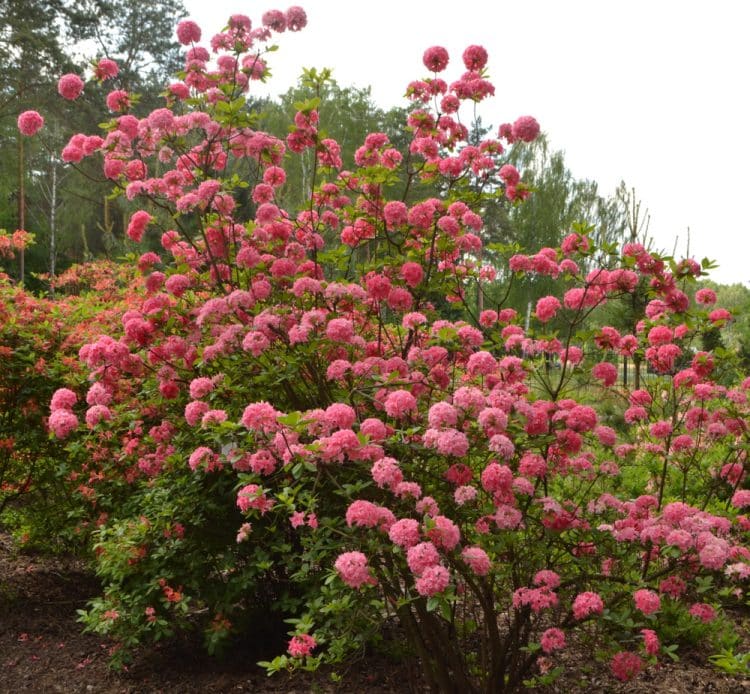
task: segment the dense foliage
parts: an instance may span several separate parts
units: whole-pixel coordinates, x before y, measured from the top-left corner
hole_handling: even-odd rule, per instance
[[[132,93],[114,88],[105,98],[112,117],[101,135],[74,134],[61,153],[73,165],[100,157],[105,175],[135,209],[126,230],[133,243],[148,246],[135,263],[144,275],[141,293],[129,294],[119,325],[92,337],[78,353],[89,379],[54,391],[47,425],[56,441],[66,441],[67,478],[72,480],[104,592],[81,617],[88,628],[118,639],[115,662],[126,662],[133,647],[188,627],[201,627],[210,650],[273,612],[293,623],[287,653],[266,664],[268,671],[340,661],[356,648],[382,640],[385,626],[396,622],[432,690],[507,692],[555,677],[558,653],[577,638],[606,654],[617,677],[626,680],[685,641],[721,636],[721,599],[746,600],[743,585],[750,573],[747,471],[749,381],[738,372],[729,353],[706,350],[705,340],[732,321],[710,288],[699,288],[700,264],[658,256],[635,239],[621,247],[589,224],[573,225],[561,243],[504,258],[502,244],[483,257],[484,213],[522,202],[532,194],[508,156],[536,140],[540,127],[530,115],[500,126],[497,137],[468,132],[459,110],[494,93],[483,47],[468,46],[453,81],[443,79],[449,53],[437,46],[423,53],[430,76],[408,85],[407,139],[401,150],[384,131],[367,134],[345,168],[339,142],[323,134],[321,120],[327,75],[309,71],[305,81],[317,95],[299,102],[285,138],[263,132],[245,94],[264,75],[272,32],[304,28],[303,9],[265,12],[259,26],[236,14],[205,49],[197,25],[181,21],[176,34],[186,49],[184,69],[166,91],[165,105],[138,118]],[[514,284],[523,280],[555,289],[537,300],[529,320],[507,302]],[[286,208],[281,200],[288,162],[302,159],[304,197],[299,207]],[[622,329],[597,319],[621,304],[639,308]],[[624,386],[617,363],[624,356],[636,362],[636,379]],[[31,138],[41,125],[35,115],[21,114],[18,127]],[[60,92],[74,99],[82,87],[70,79]]]

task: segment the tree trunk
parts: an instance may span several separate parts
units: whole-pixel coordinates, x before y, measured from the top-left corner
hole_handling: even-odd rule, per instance
[[[56,218],[57,196],[57,161],[52,157],[52,172],[51,191],[50,214],[50,233],[49,256],[50,280],[50,295],[54,298],[54,281],[56,274]]]
[[[19,165],[18,170],[19,184],[18,207],[18,218],[19,224],[18,228],[25,231],[25,171],[24,148],[24,136],[20,135],[18,138],[18,153]],[[25,249],[21,248],[19,252],[19,284],[23,287],[25,276]]]

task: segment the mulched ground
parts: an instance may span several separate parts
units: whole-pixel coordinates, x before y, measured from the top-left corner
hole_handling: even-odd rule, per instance
[[[99,589],[96,581],[75,558],[43,557],[14,551],[7,537],[0,535],[0,692],[115,694],[255,692],[259,694],[282,693],[288,694],[342,692],[373,694],[380,692],[405,693],[420,689],[413,673],[406,668],[372,656],[352,663],[337,685],[324,673],[268,677],[255,663],[274,654],[258,651],[258,645],[246,644],[222,660],[206,657],[198,644],[183,642],[170,644],[141,653],[127,673],[113,673],[107,668],[108,651],[112,644],[95,635],[82,634],[75,614]],[[687,654],[677,663],[665,663],[650,669],[625,685],[612,679],[605,667],[594,662],[590,655],[570,649],[567,674],[552,687],[536,690],[540,694],[566,694],[603,692],[617,694],[738,694],[750,691],[750,675],[730,677],[707,665],[704,654]],[[744,650],[750,650],[750,628],[738,619],[738,632],[744,636]]]

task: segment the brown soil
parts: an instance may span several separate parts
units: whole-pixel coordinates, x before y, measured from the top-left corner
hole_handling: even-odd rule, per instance
[[[255,662],[273,656],[257,644],[239,645],[227,659],[213,659],[204,655],[199,643],[177,642],[141,653],[126,673],[114,673],[107,667],[108,651],[112,644],[101,637],[82,633],[75,614],[99,589],[96,581],[76,558],[42,557],[13,551],[7,537],[0,535],[0,692],[113,694],[254,692],[258,693],[349,692],[367,693],[419,691],[413,672],[402,666],[371,656],[352,663],[337,685],[324,673],[267,677]],[[663,663],[646,671],[629,684],[613,680],[605,667],[595,663],[591,657],[571,649],[567,656],[568,673],[552,687],[535,690],[540,694],[571,694],[575,692],[611,692],[615,694],[750,693],[750,675],[728,677],[707,664],[704,656],[687,654],[677,663]],[[750,637],[744,624],[737,627],[744,630],[744,650],[750,650]]]

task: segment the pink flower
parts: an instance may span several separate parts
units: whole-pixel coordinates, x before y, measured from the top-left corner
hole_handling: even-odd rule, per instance
[[[700,620],[704,623],[708,623],[714,620],[716,616],[715,610],[711,605],[703,603],[694,603],[688,612],[694,617]]]
[[[253,484],[243,486],[238,492],[236,504],[243,513],[251,509],[255,509],[264,514],[273,507],[274,502],[266,497],[264,491],[260,486]]]
[[[505,164],[500,168],[499,173],[500,176],[507,185],[516,186],[520,181],[520,175],[516,167],[510,164]]]
[[[112,112],[123,112],[129,110],[131,102],[129,94],[123,90],[113,90],[106,96],[106,104],[108,109]]]
[[[661,420],[653,423],[650,427],[650,431],[651,435],[655,438],[659,438],[664,439],[668,437],[672,432],[672,425],[669,421]]]
[[[269,475],[275,470],[276,464],[276,460],[271,452],[266,449],[260,449],[245,459],[246,463],[253,472],[260,475]]]
[[[75,144],[70,143],[64,147],[61,153],[62,160],[67,163],[78,163],[83,159],[84,155],[83,149]]]
[[[26,136],[32,136],[38,132],[44,125],[44,118],[36,111],[30,110],[21,113],[18,117],[17,123],[19,131]]]
[[[614,446],[616,442],[616,432],[610,427],[604,425],[600,425],[595,428],[594,432],[597,438],[602,445],[610,447]]]
[[[643,637],[645,650],[648,655],[655,656],[657,655],[660,649],[660,642],[658,636],[654,630],[648,629],[641,629],[641,633]]]
[[[346,512],[346,522],[349,527],[355,526],[373,528],[377,526],[386,527],[390,527],[395,520],[392,513],[387,509],[377,505],[369,501],[360,499],[355,501],[350,504]]]
[[[481,547],[472,546],[464,548],[461,554],[463,560],[471,569],[476,575],[483,576],[489,572],[491,567],[491,562],[486,552]]]
[[[576,405],[567,411],[565,422],[568,428],[577,432],[584,432],[593,430],[597,423],[598,417],[596,411],[591,407],[583,405]]]
[[[719,308],[714,310],[709,313],[709,320],[713,323],[718,327],[722,326],[725,323],[732,320],[732,314],[727,310],[723,308]]]
[[[695,299],[696,303],[700,304],[705,306],[712,305],[716,302],[717,298],[716,293],[712,289],[708,288],[703,288],[696,291],[695,295]]]
[[[407,564],[414,575],[419,576],[428,568],[439,563],[439,555],[435,546],[430,542],[423,542],[409,548],[407,552]]]
[[[127,228],[127,234],[129,238],[137,243],[141,241],[146,227],[154,218],[144,210],[138,210],[132,215]]]
[[[699,551],[699,560],[702,566],[709,569],[717,570],[722,569],[729,558],[729,547],[727,542],[719,538],[712,537]]]
[[[454,493],[454,501],[460,506],[464,505],[472,501],[476,498],[478,493],[475,487],[468,485],[464,485],[457,488]]]
[[[86,402],[90,405],[109,405],[112,399],[112,395],[102,383],[98,382],[94,382],[89,389],[86,396]]]
[[[521,116],[513,123],[512,130],[513,138],[521,140],[525,142],[530,142],[538,137],[540,130],[539,123],[531,116]]]
[[[334,318],[327,323],[326,330],[326,337],[335,342],[340,342],[347,343],[351,341],[354,336],[354,326],[350,320],[341,318]]]
[[[436,547],[449,551],[455,548],[460,540],[460,531],[453,521],[442,515],[438,515],[433,518],[430,524],[432,525],[425,533]]]
[[[403,475],[397,461],[389,457],[384,457],[374,462],[371,471],[372,478],[380,488],[386,487],[394,490],[403,480]]]
[[[351,428],[356,421],[356,412],[352,407],[343,403],[334,403],[326,409],[323,417],[326,423],[333,427],[341,429],[346,429]]]
[[[108,421],[111,417],[111,412],[107,406],[103,405],[93,405],[86,411],[85,419],[88,427],[91,428],[95,427],[100,421]]]
[[[299,634],[292,637],[288,645],[287,651],[293,658],[302,658],[310,655],[312,651],[317,645],[315,638],[307,634]]]
[[[497,407],[489,407],[482,410],[479,414],[477,421],[487,436],[492,436],[503,433],[506,429],[508,422],[508,417],[505,411]]]
[[[57,438],[62,439],[66,438],[78,425],[78,418],[71,411],[64,409],[59,409],[52,412],[48,421],[48,426],[50,430]]]
[[[468,453],[469,447],[469,442],[467,436],[463,432],[452,429],[447,429],[438,433],[435,446],[440,454],[458,457],[463,457]]]
[[[170,94],[179,100],[183,100],[187,99],[190,95],[190,89],[185,83],[181,82],[177,82],[169,85],[167,88]]]
[[[176,30],[178,41],[183,45],[187,45],[199,42],[201,38],[201,29],[194,21],[188,20],[183,20],[178,23]]]
[[[286,28],[286,18],[283,12],[279,10],[268,10],[262,16],[262,24],[267,27],[278,33],[282,33]]]
[[[660,598],[656,592],[646,589],[639,589],[634,594],[634,601],[636,608],[641,611],[644,615],[649,615],[657,612],[660,608]]]
[[[514,455],[515,450],[515,446],[509,438],[503,434],[497,434],[492,436],[491,436],[488,448],[502,457],[503,459],[508,460]]]
[[[617,368],[615,365],[609,362],[600,362],[593,367],[592,372],[592,376],[598,380],[600,380],[605,387],[611,387],[617,380],[618,373]]]
[[[151,112],[147,119],[150,126],[155,129],[162,130],[168,130],[174,123],[174,116],[171,110],[166,108],[158,108]],[[198,193],[204,200],[211,196],[202,195],[206,181],[199,189]],[[214,194],[217,191],[213,190]]]
[[[404,315],[402,319],[402,325],[405,329],[414,330],[427,323],[427,319],[425,315],[419,312],[411,312]]]
[[[418,544],[420,535],[419,525],[418,521],[411,519],[400,519],[393,524],[388,531],[390,540],[395,544],[408,549]]]
[[[646,419],[649,416],[645,408],[638,406],[634,406],[626,409],[623,414],[625,422],[629,424]]]
[[[241,421],[244,426],[251,430],[266,433],[277,431],[279,426],[276,418],[282,414],[267,402],[261,401],[247,406],[243,413]]]
[[[418,513],[432,517],[439,515],[440,511],[439,507],[435,499],[429,496],[426,496],[418,501],[415,505],[415,507]]]
[[[621,651],[614,655],[610,663],[611,670],[614,676],[621,681],[628,681],[640,673],[643,667],[643,663],[640,657],[635,653],[627,651]]]
[[[537,572],[534,577],[533,583],[538,586],[545,586],[553,590],[559,587],[560,583],[560,577],[556,572],[544,569]]]
[[[189,466],[192,471],[196,471],[199,467],[203,466],[207,469],[213,468],[217,458],[216,454],[209,448],[205,446],[200,446],[193,451],[190,456],[188,462]],[[237,504],[242,511],[246,510],[241,503],[240,498],[241,490],[239,495],[238,493]]]
[[[221,423],[227,420],[227,414],[225,410],[217,409],[210,409],[204,413],[201,419],[201,424],[204,428],[212,424],[216,424]]]
[[[538,588],[521,587],[514,592],[512,601],[514,608],[519,609],[528,606],[536,613],[540,612],[541,610],[553,607],[558,604],[558,599],[557,595],[545,586]]]
[[[202,401],[192,401],[185,406],[184,415],[186,422],[191,426],[195,426],[209,410],[209,405]]]
[[[50,411],[52,412],[63,409],[65,410],[69,410],[74,406],[78,399],[77,395],[72,390],[65,388],[61,388],[56,390],[52,397],[50,404]]]
[[[443,592],[448,587],[450,580],[450,575],[447,569],[441,565],[437,564],[426,568],[415,582],[415,586],[418,593],[423,596],[430,597]]]
[[[203,397],[209,393],[215,388],[212,379],[205,377],[200,377],[192,380],[189,387],[190,397],[197,400]]]
[[[409,496],[417,500],[422,494],[422,488],[415,482],[400,482],[393,488],[393,493],[400,499],[404,499]]]
[[[383,215],[389,229],[405,224],[408,219],[408,209],[404,202],[398,201],[390,201],[383,207]],[[421,266],[417,263],[405,263],[405,265],[414,266],[418,266],[421,280]]]
[[[407,417],[412,413],[416,413],[417,407],[417,403],[415,398],[409,391],[403,390],[397,390],[390,393],[386,398],[384,404],[384,408],[388,416],[392,417],[396,419],[401,419]]]
[[[693,537],[689,532],[680,529],[676,529],[669,532],[666,536],[665,540],[666,544],[678,547],[683,551],[687,551],[693,544]]]
[[[285,18],[286,20],[286,25],[289,30],[293,32],[299,31],[307,25],[307,17],[305,11],[300,6],[291,6],[286,12]]]
[[[566,643],[566,638],[564,632],[558,628],[548,628],[542,635],[540,641],[541,647],[544,653],[548,654],[557,650],[565,649]]]
[[[537,319],[544,324],[554,317],[556,313],[561,307],[560,301],[555,296],[547,296],[539,299],[537,303],[535,312]]]
[[[477,45],[470,45],[463,51],[462,58],[465,66],[467,70],[477,72],[481,71],[486,66],[488,59],[488,53],[484,47]]]
[[[361,434],[368,436],[371,441],[382,441],[388,434],[388,429],[384,423],[378,419],[374,418],[368,418],[361,423],[359,429]]]
[[[736,491],[732,497],[731,502],[732,505],[737,508],[742,508],[750,506],[750,489],[741,489]]]
[[[471,355],[467,362],[466,368],[468,373],[473,376],[480,375],[488,375],[497,370],[497,362],[490,352],[482,351],[478,351]]]
[[[668,326],[659,325],[650,329],[647,337],[648,341],[651,346],[659,346],[668,344],[674,339],[674,333]]]
[[[501,493],[509,491],[513,482],[513,474],[510,468],[505,465],[501,465],[496,462],[491,462],[486,466],[481,475],[481,482],[483,489],[489,493]]]
[[[458,414],[455,408],[447,402],[441,401],[431,406],[428,415],[428,422],[430,427],[436,429],[443,427],[451,427],[456,424]]]
[[[449,56],[448,52],[444,47],[438,46],[433,46],[426,50],[423,55],[423,63],[427,69],[433,72],[441,72],[447,67],[449,60]]]
[[[559,354],[562,362],[571,364],[572,365],[577,365],[583,360],[583,351],[578,346],[570,346],[569,348],[561,350]]]
[[[341,579],[350,587],[357,589],[364,585],[373,585],[377,582],[370,574],[367,558],[363,553],[356,551],[340,554],[335,563],[334,566]]]
[[[84,84],[81,78],[77,75],[69,73],[60,77],[57,88],[60,95],[67,100],[75,100],[82,92]]]
[[[101,58],[98,62],[94,70],[95,76],[98,80],[102,81],[116,77],[119,72],[118,64],[115,61],[108,58]]]
[[[305,524],[305,513],[297,511],[293,513],[290,517],[290,523],[293,528],[297,528]]]
[[[401,276],[409,287],[415,287],[423,280],[423,268],[419,263],[413,262],[406,262],[401,266],[400,273]]]
[[[670,576],[660,582],[659,591],[676,599],[683,595],[687,589],[685,581],[677,576]]]
[[[486,398],[480,389],[469,387],[461,387],[454,392],[453,399],[453,404],[462,410],[473,415],[477,415],[486,405]]]
[[[251,330],[243,339],[242,346],[243,350],[252,354],[253,356],[258,357],[270,346],[270,342],[266,335],[257,330]]]
[[[593,614],[601,614],[604,608],[604,604],[600,596],[596,593],[587,591],[579,594],[575,597],[572,607],[573,615],[577,620],[581,620]]]

